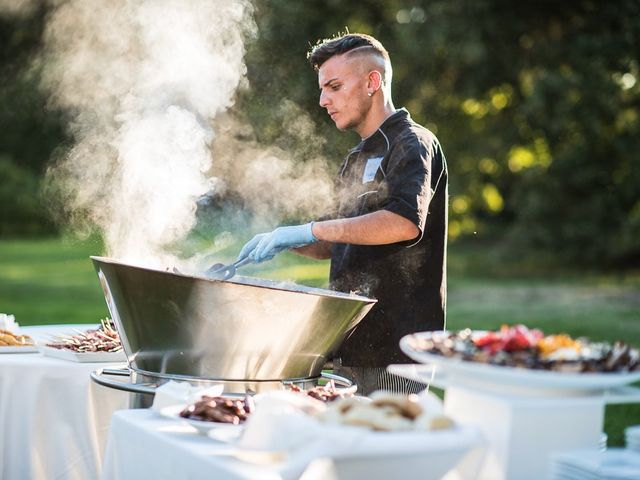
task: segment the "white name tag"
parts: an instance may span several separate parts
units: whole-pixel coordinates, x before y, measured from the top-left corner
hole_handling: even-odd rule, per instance
[[[362,179],[362,183],[367,183],[373,181],[377,172],[378,168],[379,168],[384,157],[374,157],[368,159],[365,167]]]

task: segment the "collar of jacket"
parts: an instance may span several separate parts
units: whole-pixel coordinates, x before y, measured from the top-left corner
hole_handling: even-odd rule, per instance
[[[349,151],[347,155],[363,151],[377,152],[381,150],[385,152],[389,150],[390,146],[390,139],[393,135],[393,132],[403,125],[411,120],[409,112],[404,108],[400,108],[383,122],[373,134],[363,140],[356,146]]]

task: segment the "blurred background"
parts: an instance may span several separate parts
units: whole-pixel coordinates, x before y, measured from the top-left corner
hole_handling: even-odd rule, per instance
[[[497,328],[502,324],[522,323],[552,333],[564,332],[597,340],[624,340],[640,348],[640,2],[636,0],[597,2],[590,0],[513,2],[504,0],[400,0],[318,1],[254,0],[254,29],[245,42],[246,78],[225,115],[244,126],[220,130],[213,145],[213,156],[234,157],[233,147],[243,143],[284,150],[301,165],[320,154],[332,176],[347,150],[359,141],[354,134],[339,132],[318,104],[317,78],[305,59],[307,50],[320,39],[346,31],[372,34],[388,48],[394,67],[393,94],[396,107],[406,106],[415,120],[432,130],[439,138],[448,161],[450,188],[448,328]],[[68,154],[74,142],[75,112],[53,105],[42,81],[48,58],[41,56],[48,19],[63,1],[4,2],[0,6],[0,311],[14,314],[20,324],[91,323],[108,314],[88,256],[105,252],[100,229],[77,229],[46,172]],[[196,251],[229,229],[233,233],[218,252],[221,258],[230,261],[252,232],[237,233],[238,223],[219,213],[242,203],[231,188],[213,198],[199,200],[198,222],[180,247],[182,252]],[[263,276],[292,280],[314,286],[326,286],[328,265],[286,254],[252,272]],[[621,427],[640,419],[638,406],[621,405],[607,408],[609,443],[621,442]],[[314,141],[299,127],[302,118]],[[286,220],[305,220],[290,211]]]

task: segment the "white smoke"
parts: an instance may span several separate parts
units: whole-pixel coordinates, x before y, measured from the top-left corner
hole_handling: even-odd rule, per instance
[[[61,185],[66,197],[66,206],[72,215],[100,228],[104,234],[108,255],[151,265],[168,265],[175,261],[166,252],[168,246],[184,237],[195,224],[196,199],[212,188],[212,180],[207,176],[213,162],[209,148],[214,136],[208,121],[232,106],[235,91],[244,80],[245,40],[255,34],[251,4],[245,0],[107,0],[103,1],[69,0],[58,4],[48,21],[42,58],[45,66],[45,85],[51,93],[52,103],[74,113],[72,128],[75,142],[71,152],[49,172]]]
[[[214,142],[214,172],[220,185],[241,193],[245,208],[253,214],[252,230],[256,232],[269,230],[279,225],[285,219],[311,220],[323,217],[331,211],[334,199],[332,172],[321,152],[325,140],[315,133],[315,125],[307,113],[290,101],[284,100],[273,115],[281,121],[285,139],[276,138],[274,144],[267,147],[252,139],[252,130],[231,116],[227,116],[216,123],[217,136]]]
[[[0,0],[0,15],[24,16],[31,14],[38,6],[40,0]]]

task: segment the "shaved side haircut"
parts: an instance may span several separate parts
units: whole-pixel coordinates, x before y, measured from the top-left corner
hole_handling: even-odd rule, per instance
[[[377,59],[379,64],[382,68],[383,81],[387,86],[390,85],[392,77],[392,69],[389,55],[386,49],[377,39],[365,34],[353,33],[355,34],[346,34],[336,37],[319,41],[316,45],[311,48],[307,55],[311,65],[316,71],[328,60],[336,55],[371,56]]]

